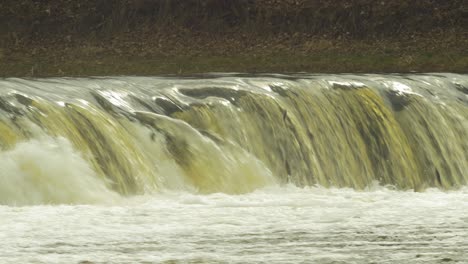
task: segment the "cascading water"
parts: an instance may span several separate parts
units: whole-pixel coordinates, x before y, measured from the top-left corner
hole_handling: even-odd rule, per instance
[[[362,189],[377,181],[383,185],[393,185],[400,189],[422,190],[428,187],[456,188],[466,184],[468,167],[468,77],[461,75],[422,75],[326,75],[265,76],[249,77],[232,75],[203,78],[154,78],[132,77],[67,79],[5,79],[0,82],[0,144],[6,169],[2,173],[3,186],[11,190],[0,194],[0,203],[75,202],[72,198],[61,200],[53,194],[63,184],[87,181],[94,187],[101,185],[122,194],[140,194],[166,189],[188,190],[203,193],[245,193],[267,185],[290,183],[300,186],[318,185]],[[23,148],[33,148],[38,156],[20,154]],[[24,184],[15,184],[14,195],[10,186],[19,176]],[[41,192],[43,199],[36,200],[35,192]],[[49,179],[55,174],[61,180]],[[46,183],[49,188],[37,188]],[[79,184],[81,190],[90,188]],[[90,181],[100,180],[97,186]]]
[[[468,188],[468,76],[452,74],[376,75],[275,75],[247,76],[236,74],[212,75],[189,78],[143,77],[17,79],[0,79],[0,216],[0,263],[305,263],[427,263],[464,262],[468,257]]]

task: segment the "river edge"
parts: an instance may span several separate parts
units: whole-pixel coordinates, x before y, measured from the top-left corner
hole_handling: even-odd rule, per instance
[[[468,52],[462,48],[468,46],[468,40],[462,36],[453,39],[437,38],[430,36],[403,41],[395,40],[346,40],[294,38],[274,41],[259,39],[252,41],[221,39],[214,41],[198,41],[193,42],[189,39],[167,41],[163,44],[147,40],[137,42],[125,40],[91,41],[84,39],[76,42],[32,43],[0,50],[0,77],[35,77],[80,76],[131,75],[182,75],[211,72],[280,73],[302,72],[325,73],[399,73],[422,72],[445,72],[468,73]]]
[[[360,0],[336,1],[281,0],[239,1],[198,0],[168,1],[132,0],[104,1],[85,0],[81,1],[41,1],[5,0],[0,5],[0,77],[98,76],[107,75],[183,75],[208,72],[283,73],[300,72],[333,73],[449,72],[468,73],[468,50],[467,11],[462,0],[408,2],[403,0],[387,1]]]

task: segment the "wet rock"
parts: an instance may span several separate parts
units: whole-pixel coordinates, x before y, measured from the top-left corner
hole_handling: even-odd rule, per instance
[[[393,110],[398,111],[402,111],[407,106],[411,103],[411,97],[408,95],[403,93],[397,92],[399,91],[388,90],[387,92],[386,90],[386,95],[390,102],[392,106]]]
[[[167,98],[162,97],[158,97],[154,100],[156,104],[164,110],[165,114],[170,115],[176,112],[180,112],[183,111],[183,108],[175,103],[175,102]]]
[[[461,92],[465,94],[468,94],[468,87],[466,87],[460,84],[455,84],[455,88]]]
[[[28,106],[32,104],[33,101],[34,100],[24,95],[20,94],[15,94],[15,97],[18,102],[26,106]]]
[[[0,109],[4,110],[5,111],[14,115],[22,115],[24,114],[22,110],[14,105],[15,104],[10,103],[8,99],[10,98],[8,98],[0,97]]]

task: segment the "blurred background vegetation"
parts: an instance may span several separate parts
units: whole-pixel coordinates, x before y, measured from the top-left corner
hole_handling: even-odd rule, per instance
[[[466,72],[468,68],[467,50],[468,44],[468,0],[235,0],[2,0],[0,4],[0,76],[35,75],[84,75],[186,73],[210,71],[304,71],[327,72],[425,71],[449,71]]]

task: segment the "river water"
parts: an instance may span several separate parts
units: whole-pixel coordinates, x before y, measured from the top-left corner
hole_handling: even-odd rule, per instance
[[[365,191],[315,187],[299,188],[291,186],[262,188],[249,194],[239,195],[216,194],[202,195],[176,192],[114,200],[106,205],[49,205],[26,207],[0,207],[1,263],[76,263],[88,261],[95,263],[468,263],[468,189],[447,192],[431,189],[420,193],[409,191],[397,191],[377,186]]]
[[[250,76],[231,74],[188,77],[108,77],[96,78],[0,79],[0,263],[468,263],[468,75],[434,73],[406,75],[268,75]]]

